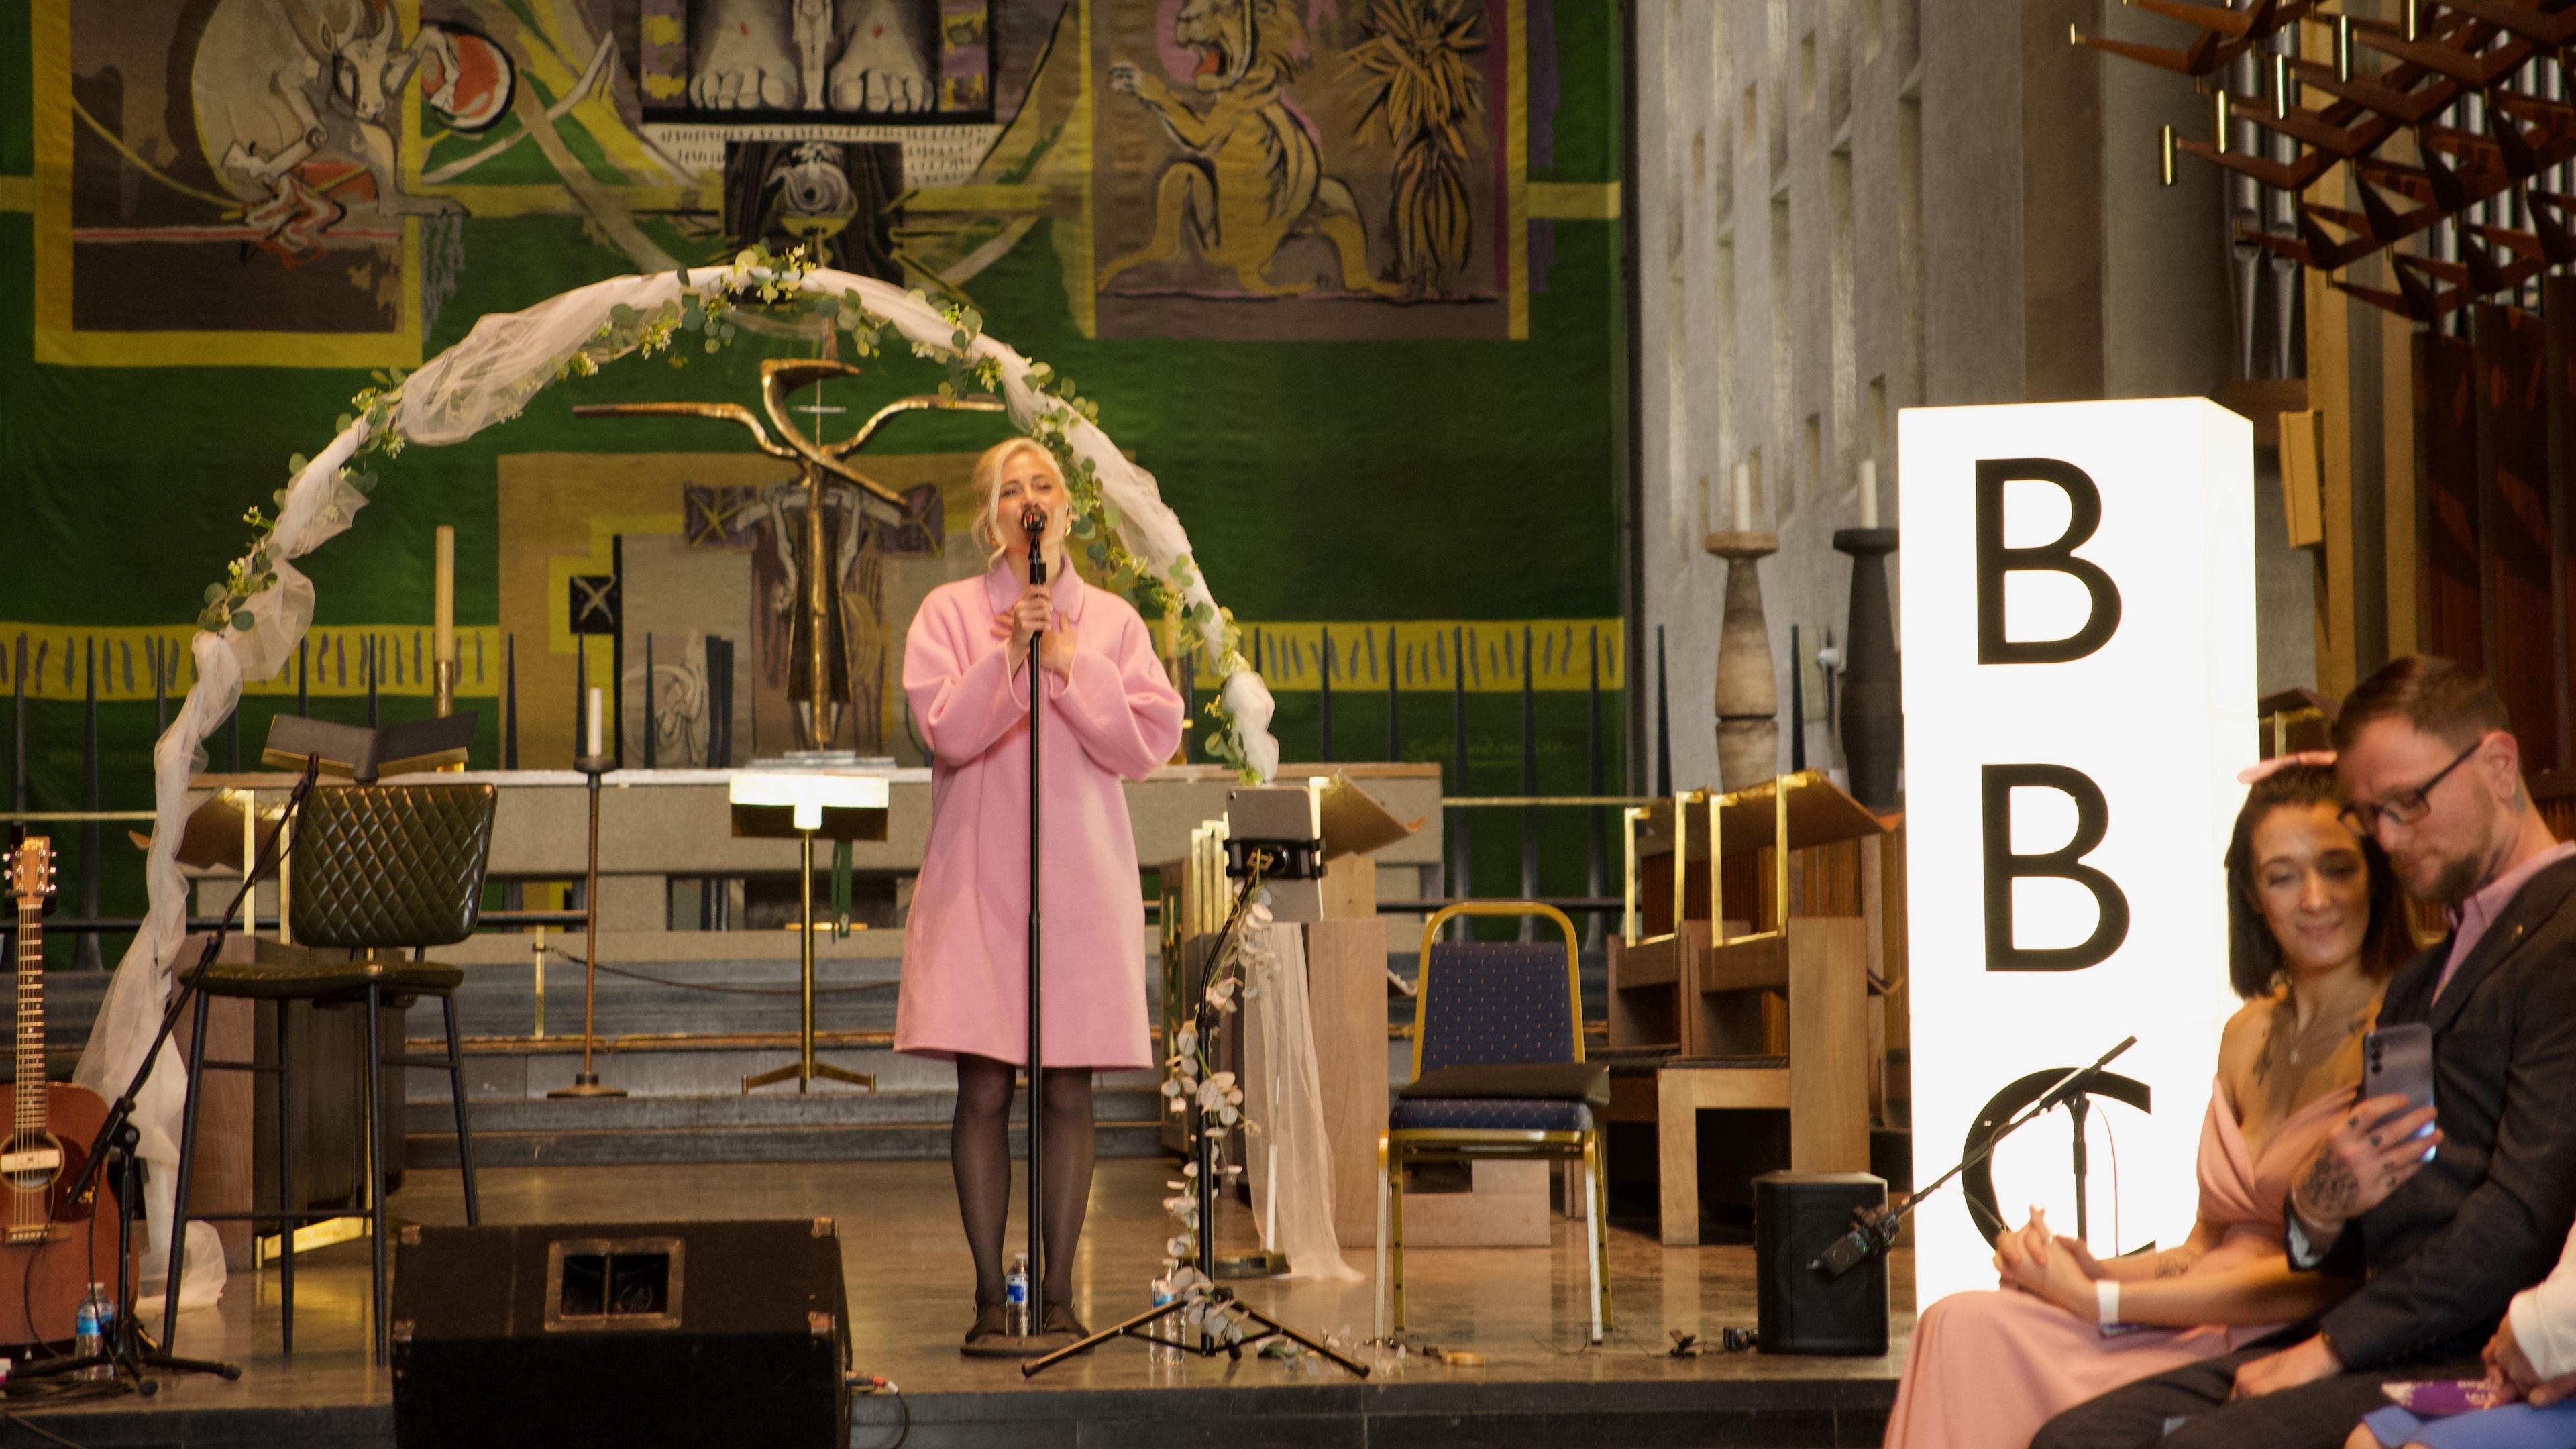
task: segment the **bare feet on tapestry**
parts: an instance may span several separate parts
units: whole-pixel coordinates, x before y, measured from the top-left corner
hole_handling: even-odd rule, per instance
[[[691,105],[705,109],[792,109],[803,102],[793,39],[793,0],[699,0],[690,39],[691,73],[688,90]]]
[[[932,49],[925,5],[919,0],[838,0],[835,21],[839,47],[826,84],[829,103],[834,110],[879,113],[910,113],[931,110],[935,100],[931,70]]]

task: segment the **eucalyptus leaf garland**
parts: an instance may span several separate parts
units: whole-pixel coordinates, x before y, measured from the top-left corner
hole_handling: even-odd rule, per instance
[[[893,324],[868,310],[857,293],[808,291],[803,284],[818,264],[811,248],[800,246],[781,255],[757,244],[742,251],[710,283],[693,286],[683,270],[678,297],[647,312],[621,302],[591,340],[556,367],[553,381],[592,376],[620,357],[665,355],[670,367],[685,367],[692,351],[713,355],[742,337],[744,316],[804,315],[841,334],[857,357],[879,357]],[[1203,639],[1213,627],[1220,642],[1215,671],[1219,678],[1248,667],[1231,612],[1204,602],[1185,607],[1184,594],[1197,577],[1195,562],[1183,552],[1160,574],[1126,547],[1121,513],[1104,498],[1096,469],[1074,446],[1069,432],[1078,422],[1098,423],[1099,406],[1048,364],[1032,360],[1024,381],[1053,405],[1041,408],[1026,431],[1056,459],[1076,508],[1071,538],[1104,586],[1127,595],[1145,617],[1172,621]],[[363,437],[337,476],[361,495],[371,494],[379,478],[370,463],[398,459],[406,445],[398,420],[407,370],[377,370],[335,425],[335,435],[362,422]],[[208,585],[197,625],[210,633],[251,628],[250,599],[276,583],[276,517],[254,506],[242,516],[255,532],[220,584]],[[935,309],[952,329],[946,345],[913,341],[911,353],[945,368],[937,392],[945,399],[1002,389],[1002,359],[973,352],[984,328],[982,315],[961,300],[938,301],[916,288],[910,295]],[[1258,779],[1221,691],[1204,709],[1213,726],[1202,739],[1201,750],[1248,782]],[[310,465],[300,453],[289,460],[290,481]],[[280,488],[271,499],[282,511],[287,493]],[[527,397],[547,385],[541,378],[527,387]]]

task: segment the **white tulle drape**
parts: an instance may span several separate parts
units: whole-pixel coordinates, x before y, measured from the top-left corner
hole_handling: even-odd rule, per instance
[[[1365,1276],[1342,1260],[1333,1218],[1334,1174],[1326,1140],[1303,933],[1298,925],[1277,923],[1245,946],[1250,985],[1243,1007],[1247,1019],[1246,1108],[1259,1129],[1244,1149],[1263,1165],[1254,1207],[1265,1245],[1288,1258],[1288,1277],[1349,1283]]]
[[[366,421],[353,422],[291,479],[280,508],[270,559],[277,581],[246,601],[250,627],[196,635],[192,648],[197,680],[154,748],[155,828],[146,863],[148,914],[118,966],[75,1074],[76,1082],[113,1100],[148,1050],[186,940],[189,892],[174,857],[188,811],[188,780],[206,767],[203,743],[236,708],[244,680],[275,676],[313,619],[313,585],[291,563],[349,527],[365,500],[339,473],[370,433]],[[683,295],[682,272],[622,277],[577,289],[516,313],[486,315],[460,342],[427,363],[402,386],[398,430],[413,445],[451,445],[514,416],[601,334],[621,305],[648,315]],[[1095,468],[1103,496],[1121,515],[1120,536],[1130,552],[1165,578],[1190,548],[1186,533],[1149,473],[1125,458],[1099,427],[1076,416],[1065,427],[1071,446]],[[184,1072],[176,1048],[167,1045],[136,1101],[141,1154],[150,1168],[145,1280],[164,1277]],[[852,292],[910,342],[948,350],[956,328],[922,300],[879,280],[822,268],[801,277],[803,290],[837,297]],[[1259,676],[1245,668],[1226,677],[1221,691],[1247,758],[1266,781],[1275,771],[1279,751],[1268,729],[1274,703]],[[977,337],[967,356],[997,359],[1008,416],[1023,431],[1060,405],[1029,385],[1030,359],[989,337]],[[183,1307],[212,1303],[223,1286],[223,1264],[211,1226],[191,1224],[182,1289]],[[1215,602],[1195,567],[1179,590],[1186,608]],[[685,274],[689,287],[717,286],[726,270],[700,267]],[[1224,658],[1220,622],[1206,625],[1208,658]]]

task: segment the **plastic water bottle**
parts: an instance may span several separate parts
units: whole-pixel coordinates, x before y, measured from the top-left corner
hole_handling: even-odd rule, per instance
[[[1007,1333],[1026,1338],[1033,1333],[1030,1308],[1030,1284],[1027,1258],[1025,1254],[1014,1255],[1006,1280],[1005,1302]]]
[[[104,1283],[93,1283],[88,1286],[87,1298],[94,1306],[93,1313],[97,1326],[99,1352],[105,1353],[113,1350],[117,1313],[115,1299]],[[116,1376],[113,1364],[103,1363],[90,1367],[86,1376],[93,1380],[111,1380]]]
[[[1165,1339],[1175,1339],[1182,1330],[1175,1319],[1167,1318],[1155,1325],[1156,1340],[1149,1345],[1149,1362],[1177,1364],[1183,1360],[1184,1354],[1178,1343],[1161,1341]],[[1158,1308],[1171,1304],[1175,1297],[1172,1281],[1178,1270],[1178,1260],[1167,1257],[1163,1262],[1163,1272],[1151,1283],[1152,1303]]]
[[[87,1358],[101,1355],[104,1347],[99,1314],[99,1300],[94,1292],[84,1295],[76,1310],[75,1327],[75,1356]],[[90,1376],[96,1376],[93,1369]]]

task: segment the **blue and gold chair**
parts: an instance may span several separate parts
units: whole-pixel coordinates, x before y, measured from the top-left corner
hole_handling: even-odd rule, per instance
[[[1403,1204],[1405,1173],[1415,1163],[1491,1160],[1561,1161],[1582,1174],[1591,1310],[1588,1340],[1597,1344],[1610,1320],[1602,1114],[1608,1100],[1608,1069],[1584,1061],[1575,929],[1563,912],[1540,903],[1499,901],[1453,904],[1431,915],[1424,928],[1414,1035],[1413,1081],[1399,1093],[1380,1143],[1381,1168],[1376,1329],[1380,1339],[1404,1329]],[[1439,928],[1456,916],[1538,917],[1553,922],[1563,942],[1440,942]]]

